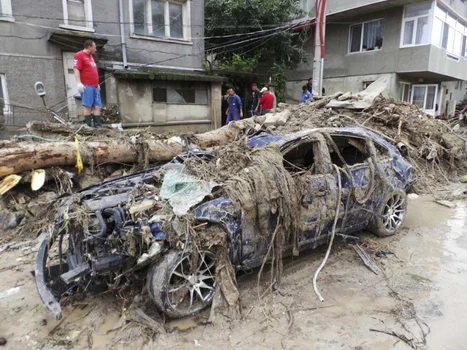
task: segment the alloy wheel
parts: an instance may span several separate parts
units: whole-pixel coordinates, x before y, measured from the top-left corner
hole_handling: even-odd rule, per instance
[[[174,268],[170,275],[167,291],[167,301],[174,310],[181,309],[186,309],[195,310],[210,303],[214,294],[216,284],[215,271],[216,260],[215,255],[211,252],[204,251],[198,253],[196,261],[194,263],[192,254],[184,255]]]
[[[386,204],[382,215],[384,227],[389,231],[393,231],[397,230],[404,220],[406,210],[405,209],[405,199],[399,194],[395,194],[391,197],[390,197]]]

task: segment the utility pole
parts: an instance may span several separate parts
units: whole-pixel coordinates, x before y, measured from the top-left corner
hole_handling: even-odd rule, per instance
[[[315,6],[316,12],[315,39],[315,45],[313,61],[313,88],[316,93],[320,96],[322,96],[323,78],[324,61],[325,49],[325,37],[326,15],[326,4],[327,0],[316,0]]]

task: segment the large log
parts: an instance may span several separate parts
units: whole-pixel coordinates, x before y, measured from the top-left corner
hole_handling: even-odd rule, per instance
[[[184,139],[177,137],[163,140],[140,140],[136,145],[124,140],[85,142],[80,143],[79,149],[83,164],[116,163],[134,163],[140,161],[142,156],[150,162],[167,161],[186,150]],[[71,166],[76,164],[77,148],[74,142],[64,142],[24,143],[5,143],[0,146],[0,177],[22,172],[33,169],[57,166]],[[255,117],[231,123],[224,127],[201,134],[196,134],[187,138],[199,148],[204,149],[225,144],[239,137],[245,130],[258,128],[264,121],[264,117]]]

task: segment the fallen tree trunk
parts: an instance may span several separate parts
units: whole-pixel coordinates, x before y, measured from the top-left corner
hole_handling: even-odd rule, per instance
[[[135,163],[144,160],[150,162],[167,161],[186,150],[187,146],[181,137],[173,137],[165,140],[138,140],[135,145],[128,140],[84,142],[79,144],[79,151],[84,164],[117,163]],[[47,142],[43,143],[6,143],[0,146],[0,177],[23,172],[28,170],[58,166],[71,166],[76,164],[77,154],[77,148],[75,142]],[[225,144],[239,137],[246,129],[257,129],[264,121],[265,117],[256,117],[235,122],[221,128],[201,134],[196,134],[186,138],[191,143],[202,149]]]
[[[81,127],[84,125],[76,125],[70,126],[57,123],[53,123],[42,121],[29,121],[26,126],[27,130],[32,134],[43,137],[64,136],[72,136],[78,131],[79,135],[90,136],[95,136],[99,137],[104,136],[109,136],[109,137],[121,135],[121,131],[115,129],[101,128],[100,129],[85,127]]]

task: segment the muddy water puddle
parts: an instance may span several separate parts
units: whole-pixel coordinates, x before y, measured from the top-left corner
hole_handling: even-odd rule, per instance
[[[442,235],[441,243],[443,256],[441,260],[441,266],[438,274],[434,276],[434,282],[437,288],[433,294],[432,299],[439,304],[441,316],[430,323],[431,333],[428,339],[431,348],[451,350],[467,348],[467,332],[464,331],[467,327],[467,206],[465,202],[459,202],[456,207],[452,210],[453,214],[447,221],[447,226]]]

